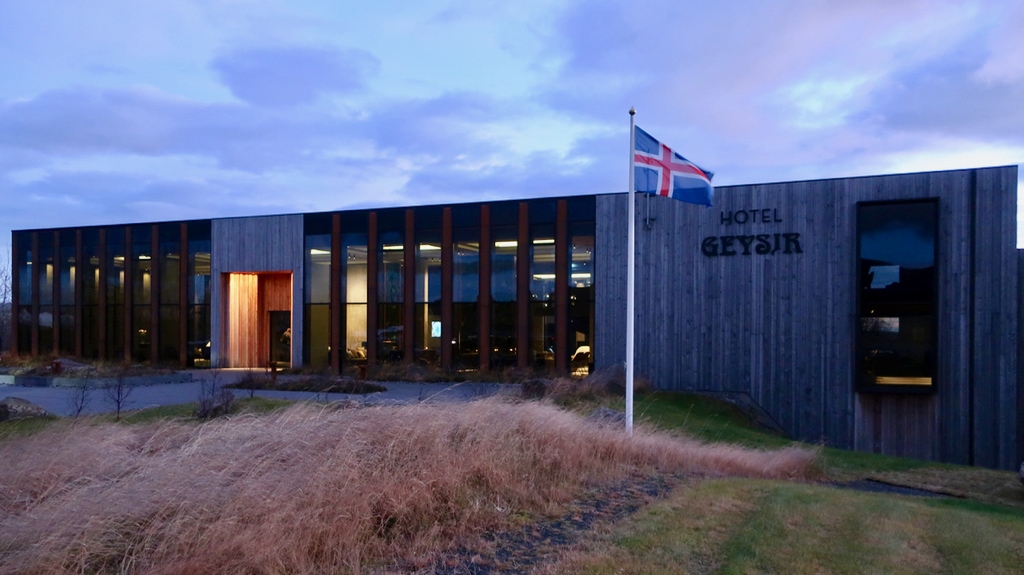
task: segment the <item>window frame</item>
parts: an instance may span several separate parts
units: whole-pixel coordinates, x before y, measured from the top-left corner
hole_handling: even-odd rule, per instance
[[[854,263],[855,315],[852,365],[855,393],[933,394],[938,391],[940,382],[938,367],[939,321],[941,316],[939,308],[939,279],[941,272],[940,257],[941,226],[942,219],[940,198],[936,197],[923,198],[861,201],[855,203],[854,218],[854,233],[855,255]],[[930,312],[932,327],[929,345],[931,349],[930,359],[928,367],[931,373],[931,384],[894,384],[864,383],[863,378],[864,363],[861,357],[863,330],[864,309],[862,278],[861,229],[862,207],[919,205],[930,204],[934,205],[932,269]]]

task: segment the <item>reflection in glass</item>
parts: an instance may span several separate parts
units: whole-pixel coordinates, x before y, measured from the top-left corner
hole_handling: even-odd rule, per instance
[[[453,249],[453,311],[452,342],[453,370],[475,370],[479,368],[479,266],[480,262],[479,235],[479,228],[466,228],[454,230],[455,239]]]
[[[517,365],[517,308],[516,299],[517,277],[516,271],[518,243],[516,239],[517,228],[510,226],[493,228],[491,295],[492,299],[491,312],[491,369],[501,369]]]
[[[188,248],[189,252],[188,273],[188,285],[187,362],[190,367],[211,367],[210,312],[211,262],[211,243],[210,239],[211,227],[209,222],[193,222],[188,225]]]
[[[568,279],[569,289],[569,344],[566,351],[570,354],[568,364],[573,375],[588,375],[594,362],[593,352],[594,316],[595,312],[594,303],[593,265],[594,259],[594,239],[595,225],[591,222],[573,224],[570,228],[570,275]]]
[[[414,332],[415,336],[414,349],[415,359],[419,362],[427,364],[438,364],[440,359],[441,257],[440,232],[432,230],[417,232],[416,256],[415,301],[414,317],[415,321]],[[432,329],[436,323],[437,329]]]
[[[867,203],[858,205],[859,302],[860,318],[858,337],[859,387],[863,390],[929,388],[933,383],[935,364],[936,239],[937,235],[938,202],[930,201]]]
[[[529,340],[530,362],[533,367],[549,371],[554,369],[555,337],[555,307],[554,303],[556,279],[554,226],[549,224],[531,226],[530,265],[530,309]],[[537,215],[531,211],[531,217]]]
[[[99,236],[97,228],[88,228],[82,231],[82,261],[79,269],[82,276],[82,293],[83,305],[81,321],[82,336],[82,356],[89,359],[99,359],[99,332],[98,299],[101,286],[99,265],[100,261]]]
[[[367,238],[365,233],[346,233],[342,237],[344,259],[343,284],[343,301],[347,302],[345,308],[345,363],[352,365],[366,365],[367,359]]]
[[[123,361],[125,348],[124,333],[124,313],[125,259],[126,254],[124,240],[125,230],[120,227],[112,227],[106,229],[106,243],[107,247],[105,288],[107,296],[106,321],[106,360]]]
[[[305,235],[304,264],[305,287],[304,291],[305,305],[304,315],[303,344],[304,362],[312,367],[321,368],[330,364],[330,282],[331,260],[331,235],[327,234]]]

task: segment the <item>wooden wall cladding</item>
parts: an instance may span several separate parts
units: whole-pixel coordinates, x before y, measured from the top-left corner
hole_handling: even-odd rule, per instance
[[[1020,462],[1017,362],[1016,166],[982,169],[716,188],[715,208],[704,208],[659,197],[637,197],[636,371],[665,389],[747,393],[795,438],[838,446],[1010,469]],[[856,394],[853,388],[856,319],[856,202],[919,199],[939,198],[937,375],[934,395],[916,399],[898,394]],[[613,335],[625,332],[626,194],[597,197],[596,361],[599,367],[623,362],[626,343]],[[706,256],[702,249],[704,238],[760,234],[780,235],[779,251],[762,256],[731,239],[733,255]],[[781,234],[798,234],[788,249]]]
[[[260,320],[258,291],[259,277],[255,274],[234,273],[227,276],[224,281],[227,285],[226,300],[227,319],[226,349],[224,353],[227,367],[241,367],[260,366],[266,363],[267,354],[261,353],[261,345]]]
[[[224,290],[227,284],[224,273],[291,272],[291,302],[292,356],[293,366],[300,366],[302,357],[303,301],[303,289],[304,243],[302,215],[276,216],[218,219],[212,221],[211,262],[213,279],[211,298],[212,310],[220,310],[211,314],[211,355],[214,365],[226,365],[229,357],[227,353],[231,345],[228,341],[228,308],[221,305]]]

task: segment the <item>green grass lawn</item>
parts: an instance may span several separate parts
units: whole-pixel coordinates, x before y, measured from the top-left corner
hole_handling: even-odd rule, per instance
[[[602,574],[623,573],[673,574],[688,573],[782,573],[791,574],[852,573],[909,574],[957,573],[1020,574],[1024,558],[1024,514],[1002,507],[952,500],[940,500],[860,492],[817,485],[749,479],[720,479],[687,485],[614,527],[612,532],[590,543],[587,551],[564,561],[558,568],[565,572]]]
[[[648,506],[563,558],[552,572],[601,574],[626,573],[674,574],[685,573],[783,573],[790,574],[849,573],[911,574],[954,573],[1024,573],[1024,491],[1013,473],[827,448],[822,449],[822,484],[732,478],[693,480],[678,488],[666,498]],[[788,439],[754,428],[742,411],[726,403],[697,395],[656,392],[638,396],[635,404],[637,419],[659,428],[677,430],[706,441],[731,443],[771,450],[793,444]],[[831,486],[832,482],[866,479],[950,493],[957,497],[927,498],[864,492]]]

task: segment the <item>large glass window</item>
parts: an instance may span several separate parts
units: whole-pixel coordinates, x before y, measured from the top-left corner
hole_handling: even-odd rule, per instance
[[[324,367],[330,364],[330,282],[331,260],[331,234],[307,235],[305,239],[305,311],[304,344],[305,362],[312,367]]]
[[[107,300],[106,315],[106,359],[113,361],[124,361],[125,340],[124,331],[125,284],[126,280],[125,273],[125,231],[123,227],[111,227],[106,229],[106,270],[105,287]]]
[[[151,359],[151,333],[152,327],[151,323],[152,279],[153,261],[152,238],[152,226],[141,225],[132,227],[132,297],[133,301],[132,318],[132,356],[135,361],[146,361]]]
[[[345,319],[345,359],[348,364],[363,365],[367,363],[367,235],[363,233],[345,233],[342,237],[344,264],[343,280],[344,284],[343,291],[346,312]]]
[[[99,331],[99,321],[98,304],[101,287],[99,230],[95,228],[87,228],[82,230],[83,260],[79,270],[82,275],[82,296],[83,302],[81,322],[83,348],[82,353],[85,358],[99,359],[99,338],[104,336]]]
[[[53,294],[55,268],[53,238],[53,232],[38,232],[38,239],[39,252],[35,271],[38,275],[39,301],[39,309],[37,318],[39,330],[39,353],[44,354],[49,354],[53,352],[53,347],[55,322]]]
[[[491,289],[492,304],[491,309],[491,343],[492,347],[491,360],[491,367],[497,369],[517,365],[517,272],[516,274],[518,244],[516,226],[502,226],[492,228],[493,238],[491,264],[492,268]]]
[[[935,375],[936,307],[936,269],[938,200],[900,202],[860,203],[857,209],[857,239],[859,274],[859,319],[857,345],[858,389],[862,391],[927,391],[933,388]]]
[[[161,224],[158,231],[159,285],[159,304],[159,317],[156,327],[159,331],[159,342],[158,359],[162,362],[173,363],[179,361],[180,353],[180,291],[181,243],[180,224]]]
[[[60,232],[59,264],[60,288],[60,301],[54,303],[59,306],[60,353],[65,354],[75,354],[75,335],[76,321],[74,304],[76,300],[75,288],[77,265],[75,258],[76,246],[76,233],[72,230],[65,230]]]
[[[17,347],[20,354],[31,354],[31,328],[33,321],[31,306],[32,298],[32,278],[34,265],[31,247],[31,233],[16,233],[18,248],[14,255],[18,269],[18,301],[14,302],[16,306],[17,327]]]
[[[442,329],[441,322],[441,253],[440,230],[417,230],[416,245],[415,307],[414,346],[416,360],[426,364],[438,364],[440,360],[440,345]],[[423,218],[432,225],[440,223],[439,218]]]
[[[479,209],[476,208],[476,218],[466,218],[466,223],[474,227],[457,228],[453,229],[453,324],[452,328],[453,370],[475,370],[479,368],[479,267],[480,263],[479,228]],[[454,217],[456,224],[462,220],[458,217]]]
[[[211,250],[211,225],[209,221],[188,223],[188,247],[189,253],[188,276],[188,352],[187,357],[189,365],[196,367],[210,367],[210,324]]]
[[[570,276],[568,280],[569,288],[569,347],[568,345],[570,372],[575,375],[585,375],[589,373],[594,361],[593,354],[594,314],[594,224],[590,222],[572,224],[570,228]]]
[[[555,335],[555,322],[556,250],[554,232],[554,224],[531,225],[530,269],[530,361],[535,368],[550,370],[554,369]]]
[[[377,356],[380,361],[401,362],[404,355],[404,315],[402,307],[404,292],[404,232],[391,230],[380,233],[380,244],[378,274],[378,327],[377,331],[378,349]],[[379,221],[384,222],[383,216]]]

